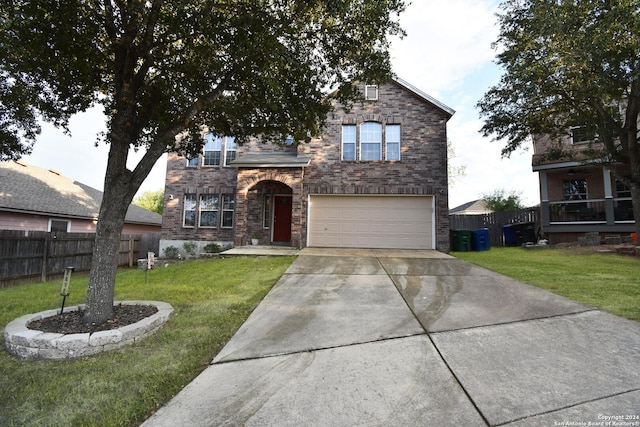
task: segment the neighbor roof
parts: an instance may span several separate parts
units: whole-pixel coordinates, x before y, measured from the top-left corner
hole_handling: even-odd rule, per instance
[[[102,199],[102,192],[66,177],[54,170],[50,170],[27,164],[21,161],[6,161],[0,163],[0,210],[16,212],[74,218],[97,220]],[[161,225],[162,216],[154,212],[135,205],[129,205],[124,222],[153,225]]]
[[[492,212],[491,210],[487,208],[485,199],[479,199],[477,200],[471,201],[451,209],[450,208],[449,214],[457,214],[461,215],[466,214],[484,214]]]

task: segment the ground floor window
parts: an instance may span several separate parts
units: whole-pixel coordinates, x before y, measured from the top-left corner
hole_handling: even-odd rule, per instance
[[[200,218],[199,223],[200,227],[210,227],[212,228],[217,227],[218,221],[218,209],[219,197],[216,195],[200,195]]]
[[[222,228],[233,228],[233,220],[235,208],[235,199],[233,194],[223,194],[222,197]]]
[[[195,227],[196,213],[196,194],[185,194],[184,199],[184,204],[183,227]]]

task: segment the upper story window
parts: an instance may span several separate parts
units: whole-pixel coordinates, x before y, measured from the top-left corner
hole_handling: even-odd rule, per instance
[[[400,160],[400,145],[401,138],[400,125],[394,124],[392,125],[386,125],[385,133],[386,139],[386,151],[385,160]]]
[[[586,179],[571,179],[569,180],[563,180],[563,196],[564,200],[587,200],[587,183]]]
[[[573,144],[585,143],[593,141],[595,139],[595,135],[593,131],[586,126],[574,126],[570,128],[571,134],[571,139]]]
[[[356,125],[342,125],[342,160],[356,160],[356,150],[357,136]]]
[[[203,166],[219,166],[221,163],[222,139],[211,134],[207,134],[205,137],[206,141],[204,148],[204,153]]]
[[[382,124],[375,122],[365,122],[360,127],[360,160],[381,160],[382,146]]]
[[[232,161],[236,159],[237,147],[237,146],[233,137],[226,137],[225,140],[225,165],[227,165]]]
[[[376,85],[365,85],[365,99],[368,101],[377,101],[378,99],[378,86]]]
[[[195,156],[195,157],[187,159],[187,166],[190,167],[197,167],[199,164],[199,156]]]
[[[383,127],[380,122],[363,122],[359,127],[355,125],[348,124],[342,125],[341,156],[342,160],[351,161],[358,159],[362,161],[379,161],[383,159],[389,161],[396,161],[400,160],[401,145],[401,125],[397,124],[389,124]]]

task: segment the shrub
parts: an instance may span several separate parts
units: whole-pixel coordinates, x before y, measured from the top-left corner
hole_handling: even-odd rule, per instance
[[[177,248],[173,246],[169,246],[165,248],[163,252],[165,257],[170,259],[174,259],[179,257],[180,254],[178,248]]]
[[[196,243],[192,242],[185,242],[183,245],[183,247],[185,251],[188,255],[195,255],[196,253],[196,247],[197,247]]]
[[[218,253],[222,251],[222,247],[219,244],[215,243],[210,243],[206,245],[203,248],[206,253]]]

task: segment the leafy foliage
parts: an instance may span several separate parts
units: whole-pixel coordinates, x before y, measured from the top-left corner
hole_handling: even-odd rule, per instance
[[[140,196],[134,199],[133,202],[136,205],[160,214],[164,213],[163,212],[164,206],[164,189],[160,189],[155,191],[146,191]]]
[[[590,154],[594,160],[608,165],[614,176],[631,188],[635,219],[640,219],[640,150],[638,127],[640,115],[640,5],[637,0],[578,0],[574,1],[528,0],[506,0],[501,4],[502,12],[499,16],[500,34],[495,46],[499,51],[496,62],[505,69],[499,83],[488,90],[478,104],[484,124],[481,130],[485,136],[493,136],[506,142],[501,154],[506,157],[529,141],[532,135],[545,135],[557,140],[567,135],[571,126],[580,126],[597,137],[598,146],[594,145]],[[627,166],[631,174],[618,172],[617,164]],[[635,223],[640,232],[640,220]],[[563,153],[553,153],[557,157]]]
[[[51,0],[0,0],[0,113],[0,157],[17,157],[28,150],[38,131],[36,118],[40,117],[64,129],[72,115],[96,104],[103,104],[108,126],[103,140],[110,145],[100,217],[96,231],[96,245],[87,300],[87,322],[100,323],[107,319],[111,310],[117,258],[116,236],[121,232],[126,209],[158,158],[166,151],[193,156],[202,149],[204,128],[217,135],[234,136],[239,145],[251,137],[261,137],[264,142],[281,142],[288,134],[301,143],[319,133],[331,109],[331,97],[327,97],[326,89],[341,89],[332,95],[347,103],[358,97],[350,82],[357,80],[380,83],[390,78],[389,35],[403,35],[396,18],[405,8],[402,0],[308,0],[288,1],[258,0],[139,0],[121,1]],[[126,168],[130,147],[143,149],[145,154],[132,171]]]
[[[562,1],[534,0],[509,0],[502,4],[503,14],[499,15],[501,31],[495,46],[501,50],[496,61],[506,70],[499,84],[488,91],[478,105],[485,120],[482,130],[485,136],[494,135],[499,139],[508,140],[502,155],[508,155],[527,141],[531,134],[566,135],[571,125],[583,125],[595,130],[615,161],[629,162],[628,144],[636,140],[640,93],[640,23],[637,0]]]
[[[494,212],[500,212],[521,209],[525,207],[520,199],[520,194],[513,191],[507,194],[507,192],[503,189],[495,189],[492,193],[484,194],[482,197],[485,202],[487,209],[488,209]]]

